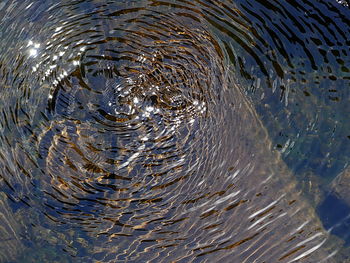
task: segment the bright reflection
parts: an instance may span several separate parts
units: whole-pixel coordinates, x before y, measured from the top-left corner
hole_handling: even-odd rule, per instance
[[[40,47],[40,43],[35,43],[31,40],[29,40],[27,46],[28,47],[30,47],[28,51],[30,57],[36,57],[38,54],[38,50]]]
[[[29,50],[29,55],[33,57],[37,56],[38,51],[36,51],[38,50],[33,48]]]

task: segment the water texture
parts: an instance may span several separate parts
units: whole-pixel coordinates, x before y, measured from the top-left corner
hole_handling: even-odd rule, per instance
[[[124,1],[86,0],[66,1],[2,0],[0,7],[0,262],[346,262],[350,257],[348,249],[350,230],[348,226],[350,207],[346,193],[350,143],[349,125],[350,107],[350,41],[350,10],[348,1],[212,1],[158,0]]]

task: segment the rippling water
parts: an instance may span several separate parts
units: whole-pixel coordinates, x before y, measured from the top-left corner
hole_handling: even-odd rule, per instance
[[[350,200],[346,190],[349,185],[350,136],[349,132],[350,100],[350,13],[348,1],[212,1],[158,0],[120,1],[88,0],[64,1],[2,0],[0,8],[0,262],[322,262],[342,262],[349,257],[350,230],[349,226]]]

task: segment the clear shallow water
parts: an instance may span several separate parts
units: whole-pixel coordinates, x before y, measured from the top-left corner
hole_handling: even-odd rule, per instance
[[[177,262],[320,262],[343,262],[349,255],[347,248],[349,230],[347,226],[348,202],[336,192],[333,181],[348,166],[349,152],[348,118],[349,114],[349,8],[346,2],[328,1],[265,2],[255,1],[119,1],[94,1],[3,1],[0,6],[1,27],[0,64],[0,128],[1,226],[0,261],[7,262]]]

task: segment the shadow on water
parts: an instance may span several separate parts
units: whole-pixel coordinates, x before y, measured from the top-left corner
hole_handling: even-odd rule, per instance
[[[350,206],[345,189],[350,184],[340,174],[348,167],[350,152],[349,122],[350,110],[350,41],[350,10],[347,0],[305,1],[221,1],[151,0],[129,1],[84,0],[64,1],[2,0],[0,7],[0,262],[282,262],[342,262],[350,256],[347,250],[350,240],[349,218]]]

